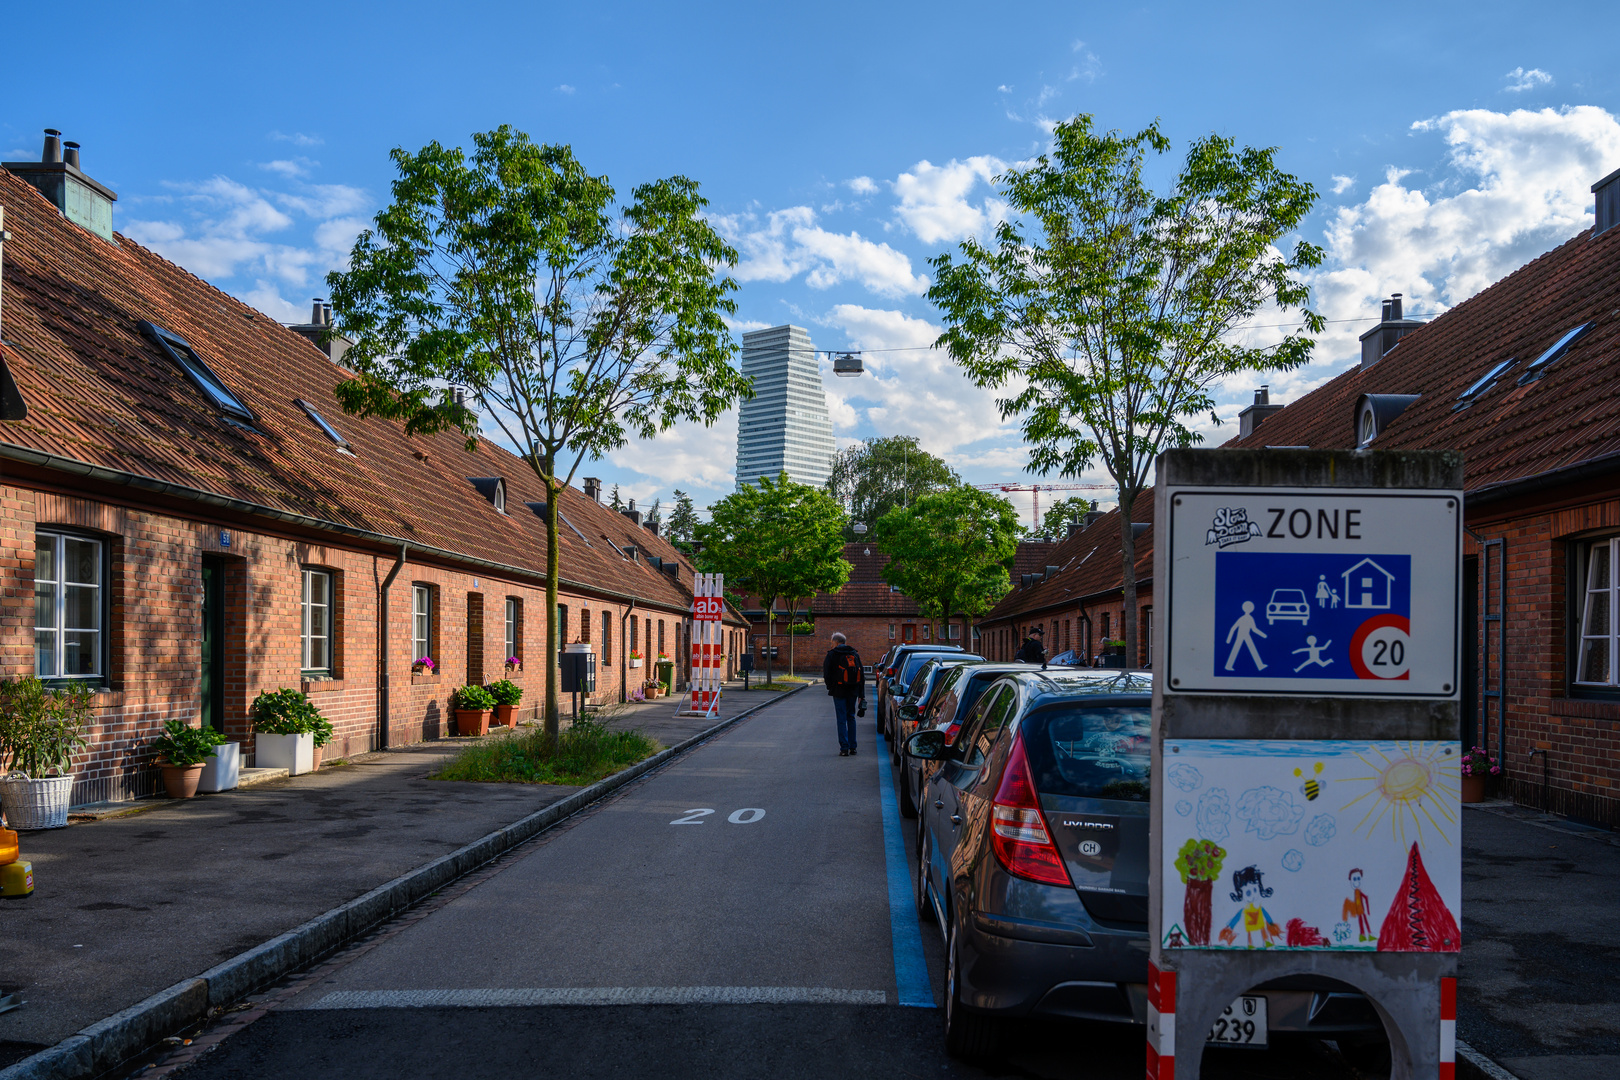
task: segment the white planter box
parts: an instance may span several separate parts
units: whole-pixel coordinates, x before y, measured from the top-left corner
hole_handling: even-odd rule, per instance
[[[256,744],[255,763],[258,768],[287,768],[290,775],[296,776],[314,770],[314,751],[313,734],[281,735],[257,733],[255,737]]]
[[[630,658],[627,662],[630,669],[638,669],[642,667],[643,662],[641,658]]]
[[[205,793],[217,793],[234,789],[239,785],[240,771],[240,743],[230,742],[216,746],[214,755],[206,760],[199,780],[198,791]]]

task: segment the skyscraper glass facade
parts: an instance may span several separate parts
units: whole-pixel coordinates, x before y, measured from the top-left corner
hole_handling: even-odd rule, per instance
[[[743,334],[741,371],[753,380],[755,397],[740,406],[736,476],[738,485],[756,483],[761,476],[774,478],[784,469],[793,481],[818,487],[826,484],[835,445],[818,363],[808,330],[788,325]]]

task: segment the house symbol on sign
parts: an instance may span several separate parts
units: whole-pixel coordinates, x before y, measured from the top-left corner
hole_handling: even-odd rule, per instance
[[[1345,607],[1350,608],[1373,609],[1388,609],[1391,605],[1391,584],[1395,576],[1371,559],[1363,559],[1343,573],[1345,593]]]

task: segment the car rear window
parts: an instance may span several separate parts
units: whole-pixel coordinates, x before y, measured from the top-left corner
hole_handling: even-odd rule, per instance
[[[1150,790],[1151,705],[1147,701],[1140,704],[1050,706],[1032,712],[1021,727],[1035,785],[1040,793],[1079,797],[1147,801]]]

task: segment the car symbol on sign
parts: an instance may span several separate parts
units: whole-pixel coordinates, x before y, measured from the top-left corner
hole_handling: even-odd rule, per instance
[[[1304,591],[1297,589],[1275,589],[1266,607],[1266,616],[1268,624],[1274,624],[1279,621],[1297,621],[1303,625],[1307,624],[1310,612]]]

